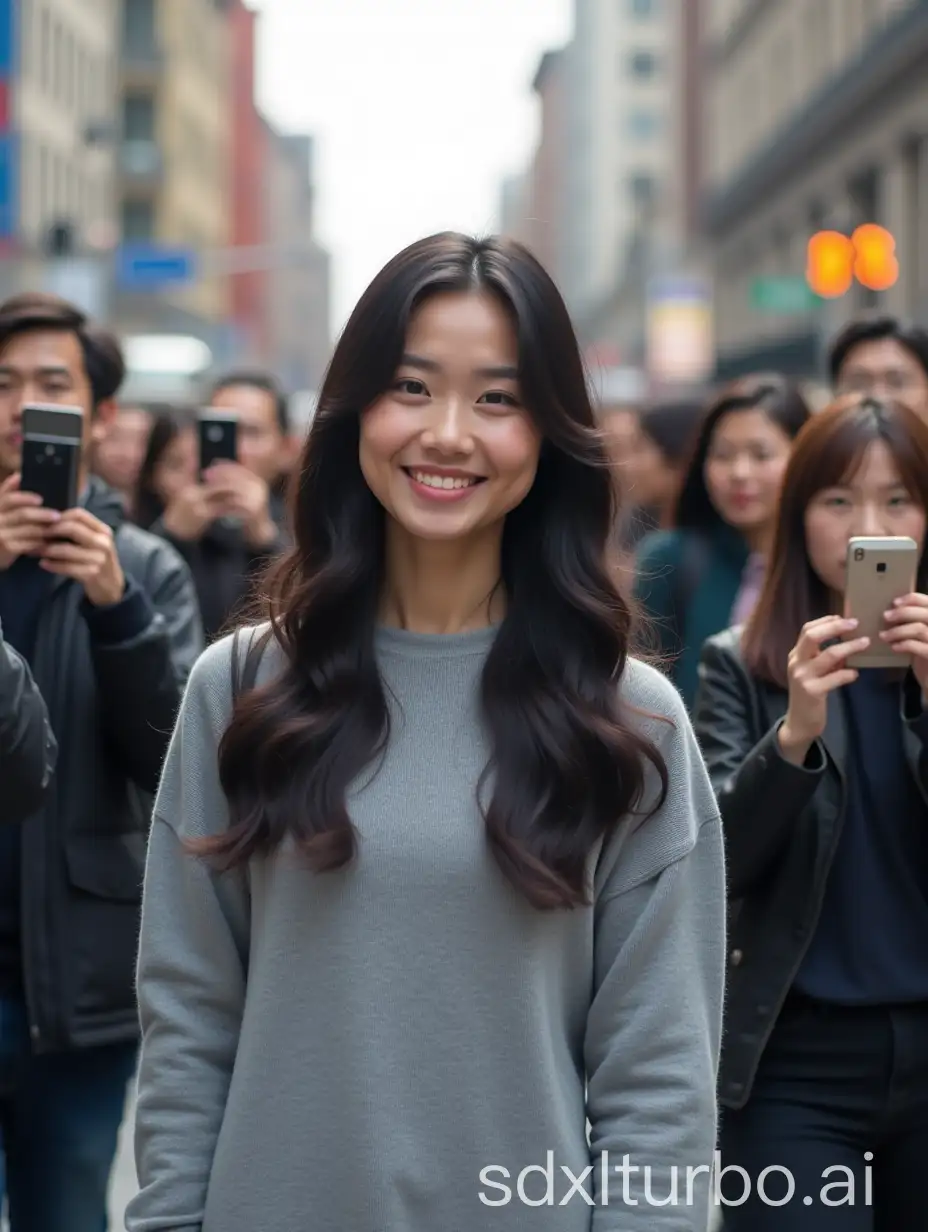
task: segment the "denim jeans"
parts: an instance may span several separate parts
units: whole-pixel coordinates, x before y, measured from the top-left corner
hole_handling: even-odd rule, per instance
[[[723,1207],[724,1232],[924,1232],[928,1220],[928,1006],[845,1008],[825,1005],[793,995],[789,999],[764,1052],[750,1100],[743,1110],[721,1110],[721,1168],[742,1167],[749,1177],[752,1196],[742,1205]],[[724,1200],[738,1202],[748,1186],[738,1172],[722,1172],[721,1191]],[[767,1201],[757,1195],[758,1181],[765,1168],[774,1168],[761,1182]],[[795,1186],[793,1197],[783,1205],[773,1206],[788,1196],[789,1185],[784,1168]]]
[[[11,1232],[106,1232],[108,1187],[128,1086],[137,1062],[137,1045],[128,1043],[60,1054],[33,1056],[30,1050],[28,1020],[23,1005],[0,998],[0,1199],[6,1195]]]

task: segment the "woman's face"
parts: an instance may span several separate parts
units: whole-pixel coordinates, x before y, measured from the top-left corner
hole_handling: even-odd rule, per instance
[[[197,465],[197,439],[193,428],[182,428],[166,448],[155,466],[152,477],[152,487],[159,499],[167,506],[176,498],[183,489],[196,481]]]
[[[855,473],[843,484],[822,490],[815,495],[806,510],[805,531],[808,556],[814,570],[829,589],[839,595],[844,592],[847,544],[850,538],[857,536],[909,536],[917,542],[921,552],[926,530],[926,512],[908,493],[889,449],[880,441],[867,448]]]
[[[541,438],[522,402],[518,377],[518,345],[510,316],[491,295],[439,294],[425,301],[410,321],[403,358],[390,388],[362,415],[359,458],[365,480],[396,526],[418,539],[451,540],[472,536],[501,525],[507,513],[523,500],[535,481]]]
[[[671,464],[656,442],[643,430],[639,430],[634,453],[633,469],[634,477],[634,487],[629,494],[641,506],[660,506],[671,497],[677,486],[679,479],[679,469]]]
[[[728,412],[720,418],[712,435],[704,469],[704,478],[711,502],[724,521],[738,530],[748,533],[771,525],[775,518],[781,484],[791,449],[790,437],[759,408]]]

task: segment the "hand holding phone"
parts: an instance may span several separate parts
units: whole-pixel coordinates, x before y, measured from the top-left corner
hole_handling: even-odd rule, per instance
[[[914,592],[895,599],[885,618],[887,627],[881,634],[881,639],[896,655],[906,657],[922,691],[923,704],[928,704],[928,595]]]
[[[831,615],[806,623],[789,655],[787,668],[789,697],[786,717],[778,732],[778,743],[783,756],[793,764],[802,765],[815,741],[824,733],[827,720],[828,696],[836,690],[854,681],[859,672],[849,665],[853,657],[866,652],[870,643],[869,638],[861,634],[854,619]]]
[[[0,487],[0,571],[8,568],[21,556],[28,555],[39,556],[46,542],[50,531],[61,517],[56,510],[45,508],[38,494],[21,490],[21,476],[17,474],[8,478]]]

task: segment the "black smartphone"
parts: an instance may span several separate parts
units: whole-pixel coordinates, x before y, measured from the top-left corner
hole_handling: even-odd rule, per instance
[[[22,455],[20,489],[40,495],[44,507],[61,512],[76,507],[78,500],[84,417],[81,408],[28,403],[22,410]]]
[[[238,461],[238,419],[234,413],[209,409],[204,409],[199,413],[198,420],[199,452],[199,469],[201,475],[216,462]]]

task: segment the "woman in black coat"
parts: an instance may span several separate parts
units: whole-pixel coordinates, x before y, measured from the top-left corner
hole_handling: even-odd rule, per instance
[[[722,1062],[721,1186],[726,1232],[919,1232],[928,1225],[923,1168],[928,1159],[928,599],[924,550],[915,594],[899,596],[880,636],[899,653],[899,671],[851,670],[847,659],[863,646],[852,622],[842,619],[846,550],[851,536],[910,536],[924,549],[928,498],[928,425],[905,408],[854,399],[816,415],[799,435],[785,478],[775,542],[764,592],[744,632],[730,630],[710,640],[702,653],[695,725],[721,807],[727,840],[731,913],[726,1037]]]

